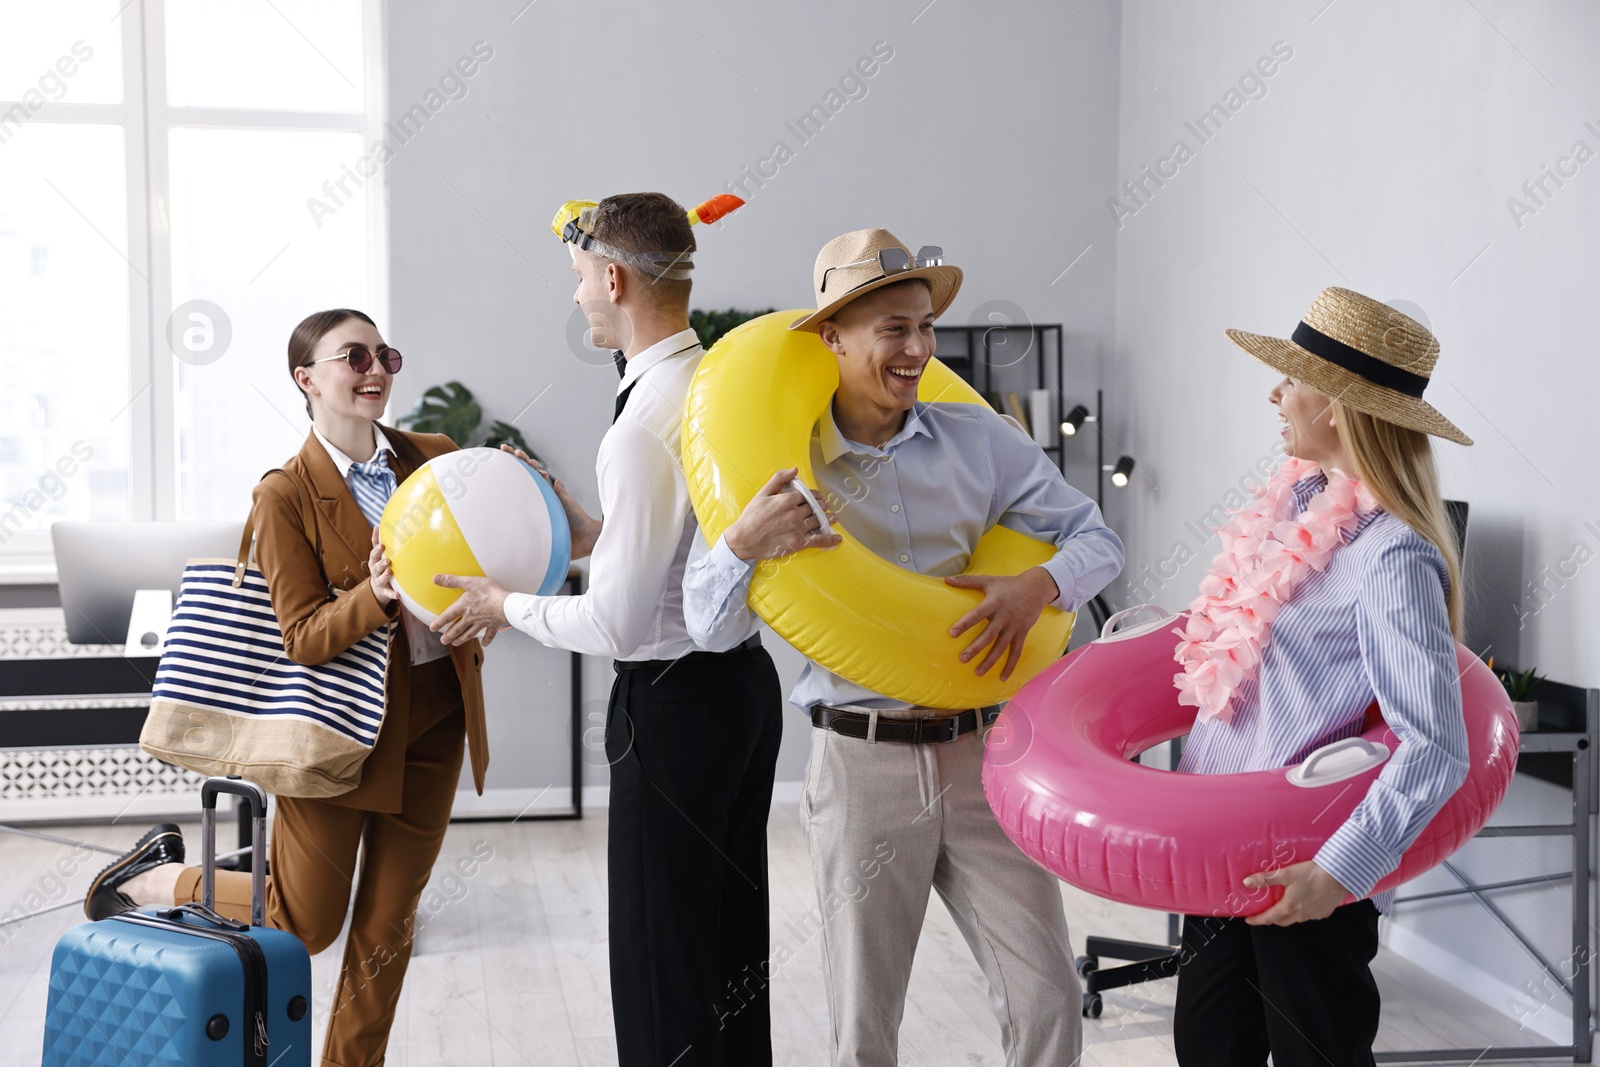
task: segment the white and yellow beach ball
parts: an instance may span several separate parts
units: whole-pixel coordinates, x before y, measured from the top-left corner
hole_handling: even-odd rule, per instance
[[[393,569],[396,588],[405,607],[429,624],[459,596],[460,590],[435,585],[434,576],[441,574],[489,577],[510,591],[551,595],[561,588],[570,565],[571,535],[563,507],[548,481],[520,459],[496,449],[470,447],[437,457],[423,464],[400,485],[385,506],[380,525],[381,537]]]

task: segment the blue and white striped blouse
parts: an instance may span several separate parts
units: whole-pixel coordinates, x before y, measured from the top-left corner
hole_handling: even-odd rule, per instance
[[[1365,710],[1376,700],[1400,744],[1351,816],[1316,853],[1314,860],[1359,899],[1370,896],[1376,883],[1397,866],[1403,853],[1463,781],[1469,768],[1457,663],[1446,603],[1447,568],[1438,549],[1407,524],[1381,510],[1362,518],[1322,572],[1308,576],[1281,609],[1272,626],[1257,679],[1240,686],[1232,720],[1197,723],[1185,745],[1178,771],[1192,773],[1233,773],[1291,766],[1324,744],[1362,733]],[[1320,472],[1292,487],[1301,511],[1327,482]],[[1392,891],[1373,898],[1380,911],[1388,912]]]

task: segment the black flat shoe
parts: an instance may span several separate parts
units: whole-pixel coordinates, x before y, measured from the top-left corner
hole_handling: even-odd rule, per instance
[[[101,871],[92,883],[85,901],[84,909],[88,919],[97,921],[131,910],[138,905],[118,890],[120,886],[136,876],[162,864],[185,861],[185,849],[180,829],[176,824],[164,823],[154,827],[141,837],[135,846]]]

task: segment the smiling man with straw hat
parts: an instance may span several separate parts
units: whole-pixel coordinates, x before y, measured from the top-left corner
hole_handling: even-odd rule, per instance
[[[922,281],[928,291],[931,315],[935,320],[944,313],[958,294],[964,277],[960,267],[943,263],[942,249],[926,245],[915,255],[887,229],[867,229],[849,232],[828,242],[818,256],[813,270],[818,310],[796,320],[789,329],[819,332],[822,323],[829,320],[845,305],[877,289],[915,279]]]
[[[1458,546],[1440,492],[1429,435],[1469,445],[1469,437],[1421,398],[1438,361],[1440,344],[1424,326],[1393,308],[1345,288],[1324,289],[1287,340],[1228,329],[1231,341],[1286,376],[1267,395],[1282,419],[1286,456],[1258,497],[1230,514],[1219,553],[1191,606],[1176,653],[1180,702],[1199,707],[1178,770],[1188,773],[1225,774],[1291,767],[1322,746],[1359,733],[1374,702],[1399,741],[1356,809],[1312,856],[1293,856],[1284,867],[1248,876],[1241,889],[1272,905],[1248,919],[1190,915],[1185,919],[1174,1020],[1174,1048],[1183,1067],[1272,1062],[1280,1067],[1371,1065],[1381,1003],[1369,966],[1378,946],[1378,915],[1389,910],[1393,892],[1372,892],[1466,777],[1468,754],[1456,655],[1463,614]]]
[[[1080,991],[1058,884],[1004,836],[981,791],[982,729],[999,709],[935,710],[890,699],[808,662],[789,700],[808,712],[814,727],[803,809],[824,934],[824,957],[836,1067],[894,1065],[908,979],[929,896],[937,890],[988,980],[1008,1065],[1072,1067],[1081,1052]],[[864,546],[895,565],[984,592],[982,603],[951,625],[951,636],[982,630],[961,656],[980,674],[996,668],[1009,677],[1027,634],[1048,604],[1074,611],[1120,572],[1124,552],[1092,501],[1070,486],[1036,443],[985,405],[919,403],[919,380],[934,351],[934,320],[955,300],[963,275],[932,245],[914,253],[885,229],[847,232],[823,247],[812,274],[818,309],[790,327],[815,332],[838,359],[840,385],[811,438],[811,459],[822,496]],[[684,581],[685,621],[703,647],[715,647],[750,623],[747,593],[755,561],[836,543],[797,493],[782,492],[796,472],[779,470],[713,547],[697,536]],[[1018,576],[961,576],[979,539],[998,523],[1056,546],[1056,556]]]

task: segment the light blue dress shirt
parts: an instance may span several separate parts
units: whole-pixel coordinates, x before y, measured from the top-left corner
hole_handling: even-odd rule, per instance
[[[941,578],[963,572],[980,538],[996,524],[1056,545],[1057,553],[1044,566],[1061,592],[1054,606],[1073,612],[1107,585],[1123,567],[1124,555],[1120,539],[1105,526],[1096,503],[1069,485],[1036,442],[984,405],[918,403],[907,415],[903,428],[880,449],[849,440],[840,433],[829,405],[812,436],[811,460],[822,498],[844,528],[874,553],[908,570]],[[747,632],[751,616],[746,597],[754,565],[735,556],[722,539],[710,548],[697,533],[684,576],[684,611],[689,633],[701,647],[719,651]],[[912,705],[877,694],[808,661],[789,700],[800,707],[853,705],[882,709],[906,709]]]
[[[1362,801],[1312,859],[1360,899],[1371,896],[1374,885],[1397,866],[1403,853],[1466,778],[1468,754],[1456,653],[1446,605],[1447,568],[1438,548],[1401,520],[1379,510],[1363,518],[1332,556],[1327,570],[1308,576],[1282,607],[1272,625],[1257,678],[1240,686],[1231,723],[1217,720],[1195,724],[1183,751],[1178,771],[1216,774],[1278,768],[1297,764],[1319,746],[1362,733],[1365,711],[1375,700],[1400,742]],[[1327,482],[1320,472],[1292,487],[1301,512]],[[1373,898],[1380,911],[1389,911],[1392,890]]]

